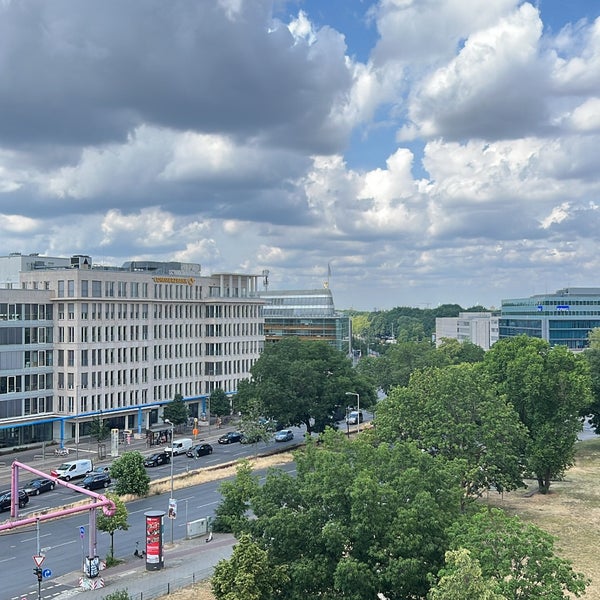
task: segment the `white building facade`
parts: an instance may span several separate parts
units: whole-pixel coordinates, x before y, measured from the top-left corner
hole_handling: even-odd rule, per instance
[[[29,298],[43,297],[43,304],[51,307],[50,343],[29,350],[51,352],[51,401],[35,414],[26,414],[25,403],[17,400],[10,416],[1,407],[16,399],[10,393],[0,394],[0,432],[16,423],[51,420],[53,440],[68,440],[85,433],[91,419],[100,415],[114,426],[140,433],[159,421],[161,406],[180,393],[188,404],[192,416],[199,416],[206,411],[206,398],[213,389],[220,388],[227,393],[236,392],[239,381],[247,378],[264,345],[264,322],[257,288],[259,277],[254,275],[227,273],[205,276],[200,274],[200,264],[143,261],[126,263],[121,267],[94,266],[90,256],[77,256],[61,259],[34,256],[35,260],[22,259],[17,284],[14,269],[17,256],[0,258],[0,274],[9,275],[11,281],[4,280],[4,294],[19,293],[22,304],[30,304]],[[27,366],[23,354],[23,365],[13,364],[15,376],[25,377]],[[0,361],[6,347],[0,347]]]
[[[458,317],[446,317],[436,318],[436,347],[441,344],[443,338],[456,339],[461,342],[467,340],[487,351],[499,338],[499,317],[490,312],[461,312]]]

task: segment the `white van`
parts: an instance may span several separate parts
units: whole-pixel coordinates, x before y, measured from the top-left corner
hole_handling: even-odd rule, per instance
[[[174,455],[186,454],[187,452],[194,444],[193,440],[190,438],[181,438],[181,439],[173,441],[170,446],[165,448],[165,452]]]
[[[78,478],[84,477],[89,472],[93,470],[93,465],[91,459],[80,459],[78,460],[68,461],[63,463],[55,469],[51,471],[51,475],[67,481]]]

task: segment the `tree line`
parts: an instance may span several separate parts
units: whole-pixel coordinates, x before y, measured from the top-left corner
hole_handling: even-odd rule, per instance
[[[272,470],[262,486],[247,464],[240,465],[236,479],[223,485],[223,500],[217,511],[216,528],[233,532],[240,539],[230,560],[222,561],[214,572],[213,587],[218,600],[289,598],[359,599],[564,598],[583,595],[588,580],[555,554],[553,538],[541,530],[477,502],[483,494],[515,490],[533,477],[540,493],[547,493],[553,480],[562,477],[574,459],[574,447],[584,416],[593,406],[590,358],[525,336],[499,341],[485,354],[472,345],[449,341],[437,349],[423,341],[392,345],[383,357],[363,359],[354,370],[349,359],[319,345],[287,339],[267,348],[252,370],[252,379],[240,387],[239,406],[252,405],[255,411],[321,432],[318,440],[307,434],[306,447],[296,453],[296,476]],[[335,408],[347,402],[347,392],[360,394],[362,406],[375,410],[374,426],[353,440],[333,429]],[[376,403],[376,387],[387,389],[387,397]]]

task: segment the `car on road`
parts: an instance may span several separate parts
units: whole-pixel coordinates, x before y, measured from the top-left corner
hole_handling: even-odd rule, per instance
[[[89,490],[93,490],[103,488],[107,488],[111,483],[110,476],[106,473],[91,473],[84,478],[80,486]]]
[[[289,429],[283,429],[276,433],[275,437],[275,441],[278,442],[283,442],[291,440],[295,437],[294,436],[293,432]]]
[[[189,449],[186,453],[188,457],[195,458],[202,456],[208,455],[212,454],[213,450],[212,446],[207,443],[201,443],[203,444],[198,444]]]
[[[169,464],[171,459],[169,454],[165,452],[159,452],[153,454],[145,459],[144,460],[144,467],[154,467],[165,464]]]
[[[239,432],[235,432],[231,431],[219,437],[218,442],[220,444],[228,444],[237,442],[241,442],[242,434]]]
[[[110,465],[105,465],[101,466],[96,466],[93,470],[88,472],[89,474],[100,473],[109,473],[110,469]]]
[[[352,411],[348,414],[347,423],[350,425],[354,425],[363,422],[364,418],[362,411]]]
[[[52,480],[47,478],[43,478],[35,478],[31,480],[24,485],[24,489],[28,496],[37,495],[44,492],[51,491],[55,488],[56,483]]]
[[[11,492],[12,491],[8,490],[0,493],[0,511],[10,510],[11,504]],[[18,504],[19,508],[22,508],[29,503],[29,497],[24,489],[19,489],[18,496]]]

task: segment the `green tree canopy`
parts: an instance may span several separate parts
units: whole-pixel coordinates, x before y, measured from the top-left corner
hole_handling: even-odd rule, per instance
[[[440,368],[431,368],[413,373],[408,386],[394,388],[388,397],[379,403],[377,414],[377,436],[390,443],[400,439],[412,440],[423,450],[450,460],[459,461],[462,466],[462,482],[467,498],[477,497],[485,490],[493,488],[500,492],[522,486],[523,456],[527,433],[514,408],[496,393],[481,364],[464,363]]]
[[[189,410],[181,394],[176,394],[172,401],[163,406],[163,418],[170,421],[172,423],[177,426],[187,422],[189,415]]]
[[[573,464],[575,443],[582,426],[581,415],[591,403],[589,364],[583,356],[572,353],[564,346],[551,347],[543,340],[526,336],[498,340],[487,353],[483,363],[488,374],[497,388],[515,408],[521,421],[528,430],[526,457],[528,467],[537,477],[539,492],[547,493],[552,479],[563,475],[567,467]]]
[[[286,596],[282,593],[289,579],[284,566],[280,565],[273,566],[270,561],[268,552],[263,549],[247,535],[242,535],[238,543],[234,548],[231,559],[222,560],[216,565],[211,581],[212,590],[218,600],[272,600]]]
[[[109,534],[111,539],[110,546],[110,558],[114,559],[114,533],[118,530],[125,531],[129,529],[128,516],[128,512],[125,503],[117,496],[113,494],[106,494],[106,496],[114,501],[116,509],[113,515],[109,516],[105,515],[102,510],[98,510],[97,513],[96,520],[98,529]]]
[[[482,577],[495,581],[495,591],[508,598],[523,598],[528,600],[547,599],[560,600],[584,594],[588,582],[584,575],[573,570],[570,562],[557,556],[554,552],[554,537],[532,524],[525,524],[517,517],[509,517],[499,509],[483,510],[458,521],[450,528],[451,549],[467,548],[481,565]]]
[[[90,424],[90,435],[99,442],[100,442],[106,439],[110,436],[110,429],[111,431],[110,423],[106,420],[99,416],[94,416]]]
[[[439,572],[440,577],[436,585],[430,589],[427,600],[507,600],[506,597],[494,591],[495,584],[493,580],[487,580],[483,577],[481,568],[478,561],[472,557],[469,550],[463,548],[446,552],[445,559],[446,563],[444,568]]]
[[[136,451],[126,452],[112,463],[110,470],[110,474],[112,478],[117,480],[115,487],[115,493],[119,495],[131,494],[141,496],[147,495],[149,491],[149,486],[150,478],[143,464],[144,458],[140,452]]]
[[[309,439],[305,451],[296,454],[297,466],[296,478],[282,471],[270,471],[262,488],[257,485],[248,497],[247,476],[245,472],[237,492],[235,482],[224,491],[223,501],[242,506],[237,498],[249,498],[244,519],[240,521],[241,532],[249,534],[254,542],[267,553],[272,567],[284,567],[289,577],[284,596],[291,600],[314,598],[361,600],[376,597],[377,591],[392,599],[424,597],[429,587],[429,574],[441,567],[447,543],[445,530],[458,516],[461,491],[457,484],[457,475],[450,466],[406,443],[372,445],[367,431],[360,441],[349,441],[339,432],[326,430],[320,448]]]
[[[230,400],[224,390],[220,388],[216,388],[211,392],[210,397],[210,410],[211,414],[216,416],[221,417],[231,414]]]
[[[347,401],[345,393],[350,391],[360,394],[361,404],[365,409],[375,402],[376,394],[365,378],[352,368],[352,363],[345,355],[325,342],[315,341],[305,341],[290,337],[273,344],[268,345],[251,370],[253,380],[240,383],[235,401],[237,409],[243,412],[248,410],[253,400],[263,407],[264,415],[286,425],[305,425],[309,433],[313,430],[320,431],[333,423],[336,408],[345,406]]]

